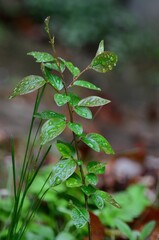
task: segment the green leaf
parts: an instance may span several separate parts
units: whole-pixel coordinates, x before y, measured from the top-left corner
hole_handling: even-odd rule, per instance
[[[57,60],[56,62],[50,63],[45,63],[44,66],[52,70],[55,70],[59,72],[59,68],[57,64]],[[60,71],[63,72],[64,72],[65,68],[65,67],[64,63],[60,61]]]
[[[97,87],[93,84],[87,81],[82,80],[78,80],[74,82],[73,85],[74,86],[78,86],[90,89],[94,90],[98,90],[101,91],[101,89]]]
[[[139,240],[144,240],[148,238],[148,235],[149,237],[152,232],[156,224],[156,222],[155,221],[151,221],[145,225],[142,230],[141,233]]]
[[[80,100],[81,100],[79,96],[71,92],[69,92],[68,95],[70,98],[70,102],[69,102],[72,107],[73,105],[73,107],[77,105]]]
[[[74,173],[73,173],[71,177],[69,177],[66,181],[66,186],[71,188],[75,187],[79,187],[83,184],[82,183],[81,179],[78,174]]]
[[[8,98],[11,99],[15,97],[15,96],[22,95],[32,92],[40,88],[46,83],[44,79],[42,77],[35,75],[31,75],[29,76],[28,76],[22,79],[22,80],[13,91],[10,97]]]
[[[85,98],[79,101],[78,106],[91,107],[103,106],[104,105],[109,103],[110,101],[106,99],[96,96],[91,96],[86,98]]]
[[[97,190],[93,195],[92,193],[92,197],[91,195],[93,201],[98,208],[101,209],[104,207],[105,202],[106,202],[112,205],[117,208],[120,208],[120,205],[115,201],[111,195],[106,192],[99,190]]]
[[[100,148],[98,144],[95,140],[91,138],[91,135],[90,138],[87,134],[86,136],[82,136],[81,141],[83,142],[95,151],[98,152],[100,152]]]
[[[43,145],[52,140],[62,133],[64,130],[66,126],[66,121],[62,120],[64,119],[58,118],[53,118],[49,120],[44,123],[41,130],[41,145]]]
[[[95,133],[89,133],[91,134],[87,134],[87,137],[92,139],[96,141],[98,144],[101,150],[102,151],[103,151],[107,154],[114,154],[114,151],[109,143],[102,135]]]
[[[80,107],[76,106],[74,109],[75,113],[84,118],[88,119],[92,119],[92,113],[90,109],[86,107]]]
[[[85,185],[81,187],[81,190],[88,196],[92,195],[96,190],[96,188],[95,188],[91,185],[85,186]]]
[[[130,228],[127,224],[120,220],[116,220],[116,224],[117,228],[121,231],[121,233],[127,237],[129,238],[127,239],[131,239],[132,237],[132,232]]]
[[[87,170],[89,173],[100,174],[104,174],[105,172],[105,163],[98,162],[94,161],[92,161],[88,163],[87,166]]]
[[[55,89],[59,91],[63,89],[64,85],[63,86],[62,80],[61,78],[55,75],[51,74],[50,70],[48,68],[44,68],[44,74],[46,78],[46,79]]]
[[[63,157],[70,158],[71,155],[72,157],[75,153],[75,150],[73,146],[71,144],[63,142],[58,140],[56,145],[59,151]]]
[[[70,101],[70,97],[65,94],[55,94],[54,97],[54,99],[56,103],[58,106],[62,106],[68,102]]]
[[[96,53],[96,56],[104,52],[104,40],[100,40],[102,41],[99,43],[98,49]]]
[[[44,52],[32,51],[34,52],[30,52],[26,54],[32,56],[37,60],[35,61],[39,63],[44,62],[42,63],[46,62],[50,62],[55,61],[55,59],[51,54]]]
[[[95,185],[98,183],[98,178],[94,173],[90,173],[86,175],[85,178],[86,182],[90,184]]]
[[[80,72],[79,68],[75,67],[73,64],[73,63],[63,60],[65,59],[60,58],[61,62],[62,60],[63,62],[67,68],[71,73],[73,76],[74,77],[78,76],[80,73]]]
[[[60,118],[64,120],[66,120],[66,116],[62,114],[57,113],[57,112],[46,110],[47,111],[43,111],[40,113],[36,113],[34,116],[34,117],[42,119],[47,119],[56,118]]]
[[[76,207],[72,209],[71,216],[72,219],[74,224],[77,228],[81,228],[87,224],[90,220],[89,219],[89,212],[84,208],[78,208]]]
[[[60,184],[70,177],[75,171],[76,169],[76,164],[74,160],[70,159],[65,159],[67,160],[61,160],[55,164],[52,170],[52,175],[50,180],[51,186],[55,186]]]
[[[92,200],[96,206],[100,209],[103,209],[104,208],[105,200],[104,196],[102,195],[102,191],[98,190],[96,190],[96,192],[91,195]]]
[[[75,240],[74,236],[68,232],[62,232],[58,234],[56,238],[56,240]]]
[[[90,67],[92,69],[98,72],[103,73],[107,72],[113,69],[114,65],[115,67],[118,59],[117,56],[113,53],[106,51],[108,52],[104,51],[106,52],[103,52],[98,55],[93,59],[91,64]]]
[[[70,130],[74,132],[76,135],[81,135],[83,132],[83,128],[81,124],[68,122],[68,126]]]

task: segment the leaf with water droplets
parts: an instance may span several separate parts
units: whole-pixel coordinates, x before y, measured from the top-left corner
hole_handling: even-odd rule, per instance
[[[88,119],[92,119],[92,113],[90,109],[86,107],[82,107],[78,106],[80,107],[76,106],[74,109],[75,113],[84,118]]]
[[[83,132],[83,128],[81,124],[76,123],[68,122],[68,126],[70,130],[74,132],[76,135],[81,135]]]
[[[55,95],[54,93],[54,99],[56,103],[58,106],[62,106],[68,102],[70,101],[70,97],[68,96],[64,93],[65,94],[60,94],[56,93]]]
[[[117,56],[113,53],[106,51],[104,52],[103,52],[98,55],[93,59],[91,63],[90,68],[98,72],[103,73],[107,72],[113,69],[114,65],[115,67],[118,59]]]
[[[93,194],[96,190],[96,188],[95,188],[91,185],[85,186],[87,185],[85,185],[81,187],[82,192],[83,191],[85,195],[89,196]]]
[[[100,152],[100,148],[97,142],[93,139],[87,135],[86,136],[82,136],[81,141],[83,142],[95,151],[98,152]]]
[[[64,59],[60,58],[61,62],[62,60],[63,62],[67,68],[71,73],[73,76],[74,77],[78,76],[80,73],[80,72],[79,68],[75,67],[72,62],[65,61]]]
[[[67,158],[71,158],[69,157],[72,156],[75,154],[75,150],[73,146],[71,144],[63,142],[58,140],[56,145],[57,147],[57,148],[63,157]]]
[[[35,75],[31,75],[29,76],[28,76],[22,79],[22,80],[16,87],[13,91],[10,97],[8,98],[11,99],[15,97],[15,96],[27,94],[36,90],[42,87],[46,82],[42,77]]]
[[[96,192],[91,195],[91,197],[95,205],[100,209],[102,209],[104,206],[105,202],[106,202],[112,205],[117,208],[120,208],[120,205],[115,201],[111,195],[106,192],[99,190],[96,191]]]
[[[109,143],[102,135],[95,133],[89,133],[91,134],[87,134],[87,136],[96,141],[98,144],[101,150],[102,151],[103,151],[107,154],[114,154],[114,151]]]
[[[43,71],[46,79],[55,89],[59,91],[63,89],[64,85],[63,86],[62,80],[61,78],[57,76],[52,74],[49,69],[44,67]]]
[[[102,41],[100,42],[96,53],[96,56],[104,52],[104,40],[100,40]]]
[[[71,92],[69,92],[68,95],[70,98],[70,102],[69,102],[71,106],[74,106],[72,107],[76,106],[81,99],[79,96]]]
[[[65,66],[63,62],[61,61],[59,62],[59,66],[57,62],[57,61],[52,62],[54,63],[45,63],[44,66],[52,70],[55,70],[59,72],[59,71],[64,72],[65,68]]]
[[[105,172],[105,167],[106,163],[96,162],[97,161],[92,161],[87,164],[87,169],[88,173],[100,174],[104,174]]]
[[[91,97],[87,97],[79,101],[78,106],[91,107],[103,106],[104,105],[109,103],[110,101],[106,99],[96,96],[89,96]]]
[[[73,85],[74,86],[78,86],[90,89],[94,90],[98,90],[101,91],[101,89],[97,87],[93,84],[87,81],[82,80],[78,80],[74,82]]]
[[[39,113],[37,113],[33,116],[37,118],[43,119],[46,120],[44,119],[59,118],[66,120],[66,116],[62,114],[52,111],[46,110],[47,111],[43,111]]]
[[[34,52],[30,52],[26,54],[32,56],[37,60],[35,61],[39,63],[44,62],[42,63],[46,62],[50,62],[55,61],[55,59],[51,54],[44,52],[32,51]]]
[[[90,220],[89,213],[85,208],[78,208],[76,207],[72,209],[71,216],[72,219],[74,224],[77,228],[81,228],[87,224]]]
[[[53,118],[49,120],[44,123],[42,127],[41,132],[40,139],[41,137],[41,145],[43,145],[52,140],[62,133],[64,130],[66,126],[66,121],[60,118]]]
[[[76,164],[74,160],[72,159],[67,159],[65,160],[61,160],[55,164],[52,170],[52,175],[50,180],[51,186],[55,186],[60,184],[70,177],[75,171],[76,169]]]
[[[82,185],[82,181],[79,175],[75,173],[74,173],[70,176],[72,177],[69,177],[66,181],[66,186],[71,188],[76,187],[80,187]]]
[[[98,176],[97,178],[96,174],[92,173],[90,173],[86,175],[85,178],[86,182],[93,185],[97,185],[98,181]]]

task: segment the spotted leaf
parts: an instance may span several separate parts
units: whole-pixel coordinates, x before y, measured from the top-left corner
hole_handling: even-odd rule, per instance
[[[74,108],[75,113],[84,118],[88,119],[92,119],[92,113],[89,108],[85,107],[77,106]]]
[[[117,208],[120,208],[120,206],[111,195],[106,192],[99,190],[96,191],[96,192],[91,195],[91,197],[95,205],[100,209],[102,209],[104,207],[105,203],[106,202],[112,205]]]
[[[97,87],[93,84],[87,81],[82,80],[78,80],[73,83],[74,86],[78,86],[90,89],[94,90],[98,90],[101,91],[101,89]]]
[[[81,135],[83,132],[83,128],[81,124],[68,122],[68,126],[72,132],[73,131],[76,135]]]
[[[98,183],[98,176],[97,178],[96,174],[92,173],[90,173],[86,175],[85,178],[86,182],[90,184],[95,185]]]
[[[104,163],[93,161],[89,162],[87,165],[87,169],[88,173],[89,173],[92,174],[90,173],[97,174],[104,174],[105,172],[105,165],[107,164]]]
[[[87,134],[86,136],[82,136],[81,141],[83,142],[95,151],[98,152],[100,152],[100,148],[97,142],[92,138],[91,139],[91,135],[90,138]]]
[[[113,53],[106,51],[104,52],[103,52],[98,55],[93,59],[91,63],[90,68],[98,72],[103,73],[107,72],[113,69],[114,65],[115,67],[118,59],[117,56]]]
[[[51,54],[44,52],[32,51],[34,52],[30,52],[26,54],[32,56],[37,60],[35,61],[39,63],[44,62],[42,63],[46,62],[50,62],[55,61],[55,59]]]
[[[78,174],[74,173],[70,176],[72,177],[69,177],[66,181],[66,186],[71,188],[76,187],[80,187],[82,185],[82,181]]]
[[[59,72],[59,71],[64,72],[65,68],[65,67],[64,63],[60,61],[59,63],[59,67],[56,60],[55,62],[51,63],[52,62],[46,63],[45,62],[44,66],[52,70],[55,70]]]
[[[36,113],[34,116],[37,118],[44,119],[59,118],[66,120],[66,116],[62,114],[52,111],[46,110],[47,111],[43,111],[39,113]]]
[[[101,151],[103,151],[107,154],[114,154],[114,151],[109,143],[102,135],[95,133],[89,133],[91,134],[87,134],[87,137],[92,139],[96,141],[97,142],[99,146]]]
[[[62,133],[64,130],[66,126],[66,121],[60,118],[53,118],[49,120],[44,123],[41,130],[41,136],[40,134],[41,140],[41,145],[43,145],[52,140]]]
[[[46,79],[55,89],[59,91],[63,89],[64,85],[63,86],[62,80],[61,78],[57,76],[52,74],[48,68],[44,68],[43,71]]]
[[[50,180],[51,186],[55,186],[60,184],[70,177],[75,171],[76,167],[76,164],[74,160],[70,159],[65,159],[67,160],[61,160],[55,164],[52,170],[52,175]]]
[[[42,77],[34,75],[29,75],[31,76],[28,76],[22,79],[22,80],[13,91],[10,97],[9,98],[11,99],[15,97],[15,96],[27,94],[36,90],[42,87],[46,82]]]
[[[63,60],[65,59],[60,58],[61,62],[62,60],[63,62],[67,68],[71,73],[73,76],[74,77],[78,76],[80,73],[80,72],[79,68],[75,67],[73,64],[73,63]]]
[[[70,101],[70,97],[65,94],[55,94],[54,97],[54,99],[56,103],[58,106],[62,106],[68,102]]]
[[[70,98],[70,102],[69,102],[71,106],[74,106],[72,107],[76,106],[81,99],[79,96],[71,92],[69,92],[68,95]]]
[[[67,158],[71,158],[69,157],[72,156],[75,154],[75,150],[73,146],[71,144],[63,142],[58,140],[56,145],[57,147],[57,148],[63,157]]]
[[[72,209],[71,216],[72,219],[74,224],[77,228],[81,228],[87,224],[90,220],[89,213],[86,209],[81,207],[81,208],[76,207]]]
[[[84,193],[85,195],[89,196],[95,192],[96,191],[96,187],[95,189],[92,185],[85,186],[87,185],[85,185],[81,187],[81,189]]]
[[[110,101],[106,99],[96,96],[91,96],[86,98],[85,98],[79,101],[78,106],[91,107],[95,107],[104,105],[109,103]]]

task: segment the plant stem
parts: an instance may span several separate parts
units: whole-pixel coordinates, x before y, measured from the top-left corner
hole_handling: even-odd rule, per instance
[[[52,38],[50,32],[49,28],[47,28],[48,38],[49,36],[50,43],[52,47],[53,54],[57,61],[57,65],[64,85],[64,90],[66,95],[68,96],[68,93],[65,81],[64,82],[64,77],[60,67],[60,62],[57,55],[54,45],[54,38]],[[72,131],[73,135],[73,139],[75,144],[75,148],[77,156],[77,160],[81,160],[80,159],[78,148],[78,144],[75,133],[73,132]],[[75,80],[79,78],[83,73],[89,69],[90,65],[88,65],[84,70],[80,72],[78,76],[74,77],[72,81],[69,85],[68,88],[73,84]],[[73,117],[72,108],[68,101],[67,106],[70,118],[70,120],[72,123],[74,122]],[[86,185],[85,181],[84,170],[83,172],[83,168],[80,164],[79,168],[82,180],[83,185]],[[88,232],[89,240],[92,240],[91,233],[91,229],[90,222],[88,222]],[[86,194],[84,194],[85,203],[85,207],[88,212],[88,198]]]
[[[32,133],[33,126],[35,118],[34,116],[37,111],[41,101],[46,85],[47,84],[45,84],[42,89],[41,94],[39,90],[38,91],[35,102],[30,126],[29,131],[28,138],[27,140],[25,153],[23,163],[20,179],[18,188],[16,192],[16,198],[14,204],[14,205],[11,222],[8,233],[7,240],[13,239],[15,238],[13,238],[16,233],[16,228],[18,224],[19,216],[18,211],[19,205],[22,206],[20,200],[21,193],[25,178],[27,171],[28,164],[27,163],[27,158],[30,142],[31,137]],[[14,167],[15,168],[14,163],[13,166],[13,171],[15,175]],[[14,157],[13,152],[12,150],[12,158]]]
[[[15,202],[17,197],[16,182],[16,178],[15,163],[15,156],[14,152],[15,154],[14,147],[14,140],[12,137],[11,142],[11,147],[12,159],[12,163],[13,177],[14,190],[14,194],[15,200]]]

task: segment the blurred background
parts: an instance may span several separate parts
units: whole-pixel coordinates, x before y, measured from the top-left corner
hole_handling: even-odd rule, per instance
[[[39,66],[26,52],[37,51],[51,52],[51,48],[46,34],[44,30],[44,20],[47,16],[51,16],[50,25],[51,31],[55,37],[55,42],[58,55],[67,60],[71,61],[82,70],[87,66],[95,55],[99,43],[103,38],[105,42],[105,49],[115,52],[118,56],[119,60],[115,70],[102,75],[91,70],[84,74],[83,79],[92,82],[103,89],[100,96],[109,99],[111,103],[103,107],[98,113],[93,122],[79,119],[84,125],[86,132],[98,132],[105,136],[114,148],[116,155],[110,159],[110,164],[104,176],[99,183],[99,187],[113,192],[125,189],[130,183],[143,183],[152,190],[149,197],[153,201],[159,194],[158,180],[159,172],[159,109],[158,105],[159,99],[159,23],[159,0],[146,0],[142,1],[134,0],[31,0],[0,0],[0,189],[7,188],[7,184],[12,186],[10,137],[14,135],[16,155],[19,160],[23,154],[24,145],[29,127],[35,97],[35,93],[26,95],[10,100],[8,98],[16,84],[25,76],[34,74],[41,75]],[[41,109],[57,110],[50,89],[46,90]],[[81,152],[84,158],[91,157],[95,160],[96,156],[91,150],[82,145]],[[74,89],[82,98],[97,93],[78,88]],[[57,152],[53,146],[52,153],[49,157],[48,162],[56,161]],[[100,160],[107,160],[106,156],[100,154]],[[68,83],[72,80],[68,74]],[[98,109],[92,109],[94,115]],[[66,131],[66,138],[69,137]],[[63,133],[62,138],[66,139]]]

